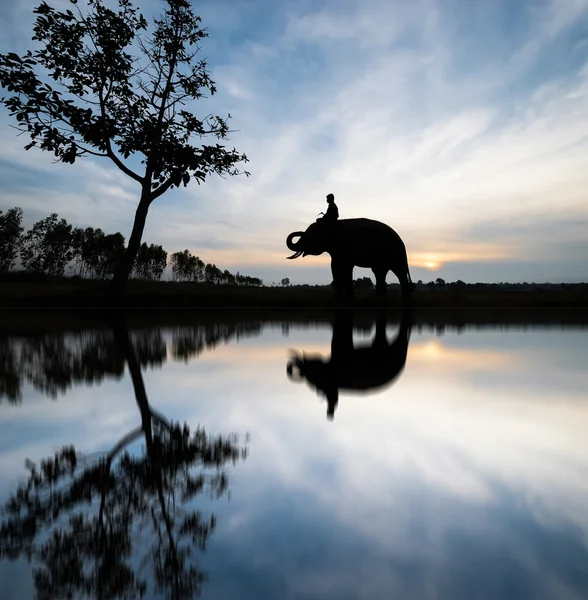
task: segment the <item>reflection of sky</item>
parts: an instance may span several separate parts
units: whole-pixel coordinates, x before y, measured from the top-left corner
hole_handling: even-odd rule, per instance
[[[371,396],[341,395],[333,423],[326,420],[326,406],[306,384],[288,381],[285,370],[289,349],[330,354],[330,328],[291,329],[288,338],[275,326],[259,336],[225,344],[187,364],[173,363],[145,372],[145,383],[152,404],[169,418],[204,425],[210,433],[251,433],[248,459],[230,470],[231,497],[213,504],[219,522],[200,565],[211,573],[202,596],[214,598],[484,598],[585,598],[588,592],[588,464],[586,374],[580,359],[588,350],[588,336],[581,330],[484,331],[448,332],[442,337],[413,333],[406,368],[392,387]],[[24,475],[24,458],[39,460],[68,442],[87,453],[106,449],[140,422],[127,377],[123,381],[77,388],[53,402],[27,390],[21,406],[0,405],[0,494],[3,498]],[[11,569],[10,597],[22,597],[24,582],[11,565],[0,564],[2,581]]]

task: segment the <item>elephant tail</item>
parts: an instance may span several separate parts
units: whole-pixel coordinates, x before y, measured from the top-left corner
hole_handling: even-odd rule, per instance
[[[416,285],[412,280],[410,273],[410,271],[407,267],[407,272],[409,284],[410,284],[411,292],[417,291],[416,290]]]
[[[408,263],[408,256],[407,258],[406,265],[406,269],[407,283],[406,285],[408,294],[411,294],[416,291],[416,285],[412,280]]]

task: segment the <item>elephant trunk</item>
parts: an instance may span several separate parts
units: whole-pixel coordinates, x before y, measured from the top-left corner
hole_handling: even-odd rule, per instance
[[[287,365],[287,374],[289,379],[295,381],[302,381],[303,377],[301,372],[302,362],[301,358],[298,356],[293,356],[289,361]]]
[[[297,231],[293,232],[287,237],[286,244],[289,249],[295,253],[286,258],[290,259],[294,259],[299,257],[304,252],[300,248],[302,237],[305,233],[301,231]],[[292,241],[296,237],[301,238],[296,242]]]

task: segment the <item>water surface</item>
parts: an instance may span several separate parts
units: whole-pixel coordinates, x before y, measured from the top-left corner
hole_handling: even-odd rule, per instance
[[[73,445],[58,463],[65,469],[76,455],[76,470],[20,497],[1,518],[0,575],[4,599],[33,598],[36,590],[50,597],[192,597],[199,590],[204,598],[401,598],[452,599],[587,598],[588,594],[588,414],[587,329],[578,327],[509,327],[443,328],[413,327],[408,317],[401,323],[365,320],[359,330],[346,315],[331,323],[248,322],[134,330],[89,330],[66,334],[6,337],[0,339],[0,500],[4,506],[30,479],[25,460],[36,464]],[[201,427],[215,439],[189,437]]]

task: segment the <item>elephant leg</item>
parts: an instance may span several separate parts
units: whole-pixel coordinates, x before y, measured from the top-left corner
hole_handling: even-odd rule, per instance
[[[386,314],[385,309],[380,309],[376,316],[376,330],[374,339],[372,347],[384,348],[388,347],[388,344],[386,332],[387,318]]]
[[[347,298],[353,301],[353,264],[346,261],[332,259],[331,264],[332,275],[335,289],[340,300]]]
[[[337,407],[338,403],[338,389],[335,387],[327,392],[326,396],[327,402],[327,419],[331,421],[334,419],[335,411]]]
[[[407,267],[401,269],[393,270],[399,281],[401,288],[401,296],[403,300],[409,300],[411,295],[414,290],[414,284],[410,281]]]
[[[376,296],[382,300],[385,300],[386,296],[386,278],[388,269],[372,269],[374,273],[376,280]]]
[[[342,310],[337,312],[333,328],[331,342],[331,363],[340,365],[346,363],[353,355],[354,348],[353,341],[353,312]]]
[[[406,276],[400,280],[401,288],[401,296],[403,300],[409,300],[413,292],[414,284],[408,281],[408,279]]]

